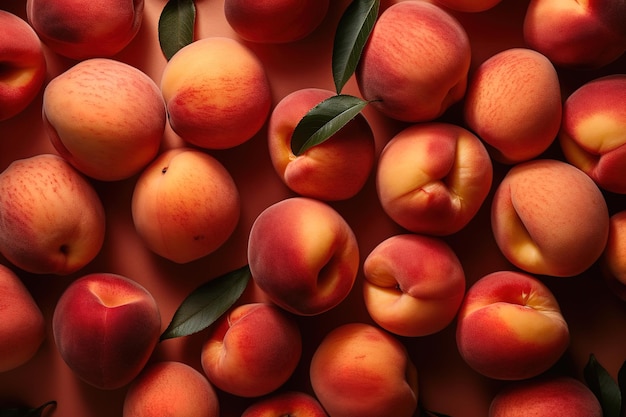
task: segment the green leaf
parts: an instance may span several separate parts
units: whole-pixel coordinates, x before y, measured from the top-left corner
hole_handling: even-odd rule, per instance
[[[622,399],[620,414],[622,416],[626,415],[626,402],[623,401],[623,399],[626,395],[626,360],[620,368],[618,372],[618,384]]]
[[[49,401],[36,408],[22,407],[0,409],[0,417],[38,417],[42,416],[44,411],[50,406],[55,407],[57,403],[54,401]]]
[[[591,391],[596,395],[602,407],[604,417],[620,417],[620,413],[622,405],[622,399],[619,386],[606,370],[597,360],[595,355],[591,354],[589,360],[584,369],[584,378]]]
[[[310,148],[323,142],[328,139],[359,114],[369,102],[360,98],[349,95],[335,95],[323,101],[309,111],[299,122],[295,128],[291,140],[291,146],[292,150],[295,155],[300,155]]]
[[[427,409],[420,403],[419,405],[418,403],[419,413],[419,417],[450,417],[448,415],[432,411]]]
[[[347,82],[354,72],[357,66],[366,43],[370,35],[378,16],[380,0],[353,0],[342,15],[338,25],[334,40],[332,60],[332,64],[333,76],[337,94],[339,94]]]
[[[202,285],[192,292],[179,306],[166,330],[161,335],[160,340],[186,336],[196,333],[205,329],[213,323],[237,301],[245,289],[251,276],[249,268],[247,265],[213,279]]]
[[[158,24],[158,33],[161,49],[168,62],[176,52],[193,41],[194,37],[194,30],[196,15],[196,9],[194,0],[169,0],[161,12]]]

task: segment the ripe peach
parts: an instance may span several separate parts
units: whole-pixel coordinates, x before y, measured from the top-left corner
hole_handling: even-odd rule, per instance
[[[60,297],[55,308],[52,321],[54,340],[60,355],[72,371],[80,378],[89,384],[101,389],[115,389],[127,385],[140,373],[149,359],[159,339],[161,322],[159,309],[152,295],[140,284],[128,278],[110,273],[92,273],[81,277],[71,283]]]
[[[518,164],[509,170],[495,191],[491,209],[492,230],[497,244],[505,257],[517,267],[531,273],[555,276],[574,276],[588,269],[601,255],[606,245],[609,227],[609,214],[604,196],[590,177],[572,165],[558,160],[540,159]]]
[[[485,11],[494,7],[499,4],[503,0],[436,0],[436,3],[449,8],[456,11],[465,12],[472,12],[472,13]]]
[[[275,394],[257,401],[245,409],[241,417],[284,417],[288,416],[297,417],[328,417],[322,406],[316,398],[303,392],[295,391],[286,391],[284,392]]]
[[[133,221],[137,232],[148,247],[160,256],[178,263],[185,263],[198,259],[215,251],[231,236],[239,221],[241,204],[238,189],[229,172],[216,158],[200,150],[189,148],[175,148],[164,152],[145,169],[136,182],[131,203]]]
[[[271,109],[272,99],[269,81],[262,63],[244,44],[233,39],[222,37],[209,37],[195,41],[178,51],[169,61],[163,71],[161,81],[161,91],[167,107],[171,127],[181,138],[191,144],[208,149],[218,149],[229,148],[242,144],[258,133],[265,123]]]
[[[621,210],[610,216],[608,240],[602,256],[602,274],[609,287],[617,296],[626,302],[626,210]]]
[[[51,141],[57,151],[80,171],[93,178],[105,181],[121,180],[136,174],[142,169],[157,155],[165,129],[166,117],[165,107],[158,87],[152,79],[135,67],[112,59],[95,58],[80,62],[51,80],[44,90],[43,109],[44,122]]]
[[[295,127],[309,110],[324,100],[334,95],[332,91],[313,88],[305,88],[291,93],[282,99],[275,107],[269,119],[268,134],[269,151],[273,166],[280,177],[289,188],[300,195],[327,201],[348,199],[357,194],[363,187],[373,169],[375,157],[375,145],[373,133],[366,119],[360,113],[330,139],[319,145],[315,146],[298,156],[292,152],[291,139]]]
[[[463,116],[468,127],[488,145],[492,157],[497,161],[511,164],[535,158],[545,151],[556,138],[560,127],[562,112],[561,94],[558,75],[551,62],[541,54],[528,48],[513,48],[499,52],[479,65],[470,78],[464,103]]]
[[[150,363],[129,386],[124,399],[123,408],[123,417],[220,417],[219,399],[213,387],[201,373],[189,365],[182,362],[172,361]]]
[[[45,320],[42,312],[27,288],[16,274],[6,266],[0,265],[0,315],[4,318],[0,322],[0,372],[12,370],[30,361],[38,351],[46,336]]]
[[[256,283],[274,303],[293,313],[303,315],[315,315],[329,310],[345,299],[352,289],[359,267],[359,251],[356,238],[351,228],[344,218],[330,206],[318,200],[302,197],[292,197],[275,203],[264,210],[254,221],[249,235],[248,252],[248,261],[252,277]]]
[[[612,192],[626,194],[626,178],[623,169],[626,159],[626,137],[625,133],[626,125],[626,73],[597,78],[581,86],[565,99],[563,110],[563,119],[559,137],[561,147],[568,162],[585,172],[603,189]]]
[[[0,121],[9,119],[23,111],[35,98],[42,88],[45,79],[47,66],[46,60],[41,43],[37,35],[30,25],[18,16],[0,9]]]
[[[226,20],[237,34],[242,38],[248,41],[262,43],[285,43],[297,41],[309,35],[319,26],[325,17],[329,6],[329,0],[276,0],[261,2],[254,0],[225,0],[224,5],[224,12]]]
[[[124,49],[135,37],[138,32],[143,20],[144,0],[117,0],[106,2],[89,2],[82,0],[26,0],[27,19],[44,43],[56,53],[77,60],[81,60],[97,57],[111,57]]]
[[[394,337],[377,327],[363,323],[348,323],[335,328],[326,335],[314,352],[310,365],[310,380],[316,396],[331,417],[350,417],[357,416],[380,417],[412,417],[417,407],[418,391],[418,382],[417,371],[412,363],[404,346]]]
[[[467,225],[478,211],[489,193],[492,182],[492,164],[487,151],[481,141],[473,134],[462,127],[451,124],[434,122],[417,124],[404,129],[392,138],[386,145],[379,158],[376,176],[376,184],[379,200],[384,210],[396,223],[412,232],[436,235],[447,235],[457,232]]]
[[[437,238],[410,234],[401,234],[388,238],[375,247],[366,258],[363,267],[365,278],[363,285],[364,298],[367,310],[375,322],[383,328],[395,334],[403,336],[422,336],[438,332],[450,324],[455,317],[465,294],[465,274],[459,259],[454,252],[444,241]]]
[[[39,154],[34,156],[14,161],[0,174],[0,252],[15,266],[32,273],[65,275],[78,271],[92,261],[100,251],[105,238],[105,211],[99,197],[92,185],[77,171],[61,157],[51,154]]]
[[[436,5],[423,1],[403,1],[388,7],[378,18],[362,54],[356,73],[356,79],[363,98],[373,101],[371,105],[388,117],[407,122],[429,121],[441,116],[451,105],[457,102],[464,96],[471,57],[469,38],[461,24],[451,15]]]
[[[534,377],[547,370],[557,362],[569,345],[569,328],[561,313],[558,302],[548,287],[536,278],[528,274],[512,271],[498,271],[487,275],[475,282],[468,290],[457,317],[456,341],[459,352],[467,364],[477,372],[489,378],[505,380],[519,380]]]
[[[238,396],[247,397],[256,397],[268,394],[282,386],[293,374],[302,354],[302,341],[298,324],[285,312],[272,304],[260,303],[239,305],[223,316],[214,324],[202,349],[201,358],[202,367],[209,380],[219,389]]]
[[[517,382],[501,389],[492,400],[489,410],[489,417],[523,417],[545,415],[556,417],[602,417],[603,413],[599,401],[588,387],[578,380],[571,377],[560,376],[540,378]]]

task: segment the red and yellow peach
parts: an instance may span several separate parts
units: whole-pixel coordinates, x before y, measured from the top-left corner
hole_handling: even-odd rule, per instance
[[[256,401],[245,409],[241,417],[283,417],[287,416],[300,417],[328,417],[322,406],[316,398],[304,392],[296,391],[284,391]]]

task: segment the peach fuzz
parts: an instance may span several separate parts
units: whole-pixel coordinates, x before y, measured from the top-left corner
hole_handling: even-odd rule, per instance
[[[260,2],[256,0],[225,0],[224,5],[224,14],[227,21],[236,33],[242,38],[248,41],[260,43],[285,43],[294,42],[304,38],[313,32],[323,22],[329,7],[329,0],[275,0]]]
[[[601,259],[602,274],[609,288],[621,299],[626,301],[626,210],[621,210],[610,216],[608,240]]]
[[[46,337],[46,326],[43,314],[33,297],[18,275],[6,266],[0,265],[0,315],[4,318],[0,323],[0,372],[5,372],[19,367],[30,361],[36,354]]]
[[[110,57],[122,51],[135,37],[138,32],[143,20],[144,0],[116,0],[105,2],[86,2],[82,0],[26,0],[27,19],[44,43],[57,54],[79,61],[90,58],[99,57]]]
[[[122,417],[220,417],[219,399],[215,390],[203,374],[186,363],[174,361],[164,361],[148,364],[145,368],[129,386],[124,399]]]
[[[529,47],[546,55],[556,66],[583,69],[591,69],[603,67],[617,60],[626,50],[626,27],[623,20],[626,10],[626,4],[621,0],[531,0],[528,6],[523,25],[524,40]]]
[[[562,108],[561,93],[558,75],[553,65],[544,55],[527,48],[512,48],[497,53],[480,64],[469,80],[463,107],[463,118],[467,127],[480,137],[488,146],[491,156],[499,162],[511,164],[535,158],[547,150],[557,137],[562,117]]]
[[[160,312],[155,300],[148,290],[131,279],[111,273],[91,273],[78,278],[69,285],[59,298],[53,313],[52,324],[55,344],[60,355],[76,376],[96,388],[108,390],[120,388],[130,383],[144,368],[158,342],[161,328]]]
[[[418,378],[417,371],[404,346],[400,341],[380,328],[364,323],[348,323],[336,327],[325,336],[314,352],[310,365],[310,380],[316,396],[329,415],[333,417],[352,417],[357,416],[380,417],[412,417],[417,408],[418,398]]]
[[[488,417],[517,417],[540,416],[565,417],[602,417],[603,413],[600,403],[591,390],[584,384],[573,377],[561,376],[532,379],[519,382],[506,386],[499,391],[493,399],[490,406]]]
[[[336,306],[348,296],[355,282],[360,262],[358,243],[352,229],[343,217],[329,205],[318,200],[302,197],[293,197],[279,201],[266,208],[255,220],[250,231],[248,245],[248,262],[252,277],[260,289],[275,303],[290,312],[301,315],[315,315],[328,311]]]
[[[246,408],[241,416],[242,417],[329,417],[316,398],[304,392],[296,391],[284,391],[258,400]]]
[[[200,150],[182,147],[168,150],[159,155],[140,175],[135,185],[131,201],[131,211],[135,229],[148,248],[163,257],[177,263],[187,263],[212,253],[224,244],[233,233],[239,221],[241,208],[240,195],[236,184],[227,169],[214,157]]]
[[[384,329],[398,335],[412,337],[429,335],[437,332],[448,326],[455,318],[465,293],[465,274],[460,261],[453,250],[442,239],[411,234],[402,234],[387,238],[374,248],[367,257],[363,266],[364,275],[363,292],[366,307],[373,320]]]
[[[97,180],[114,181],[128,178],[140,172],[158,153],[166,124],[165,107],[158,87],[153,80],[140,70],[125,63],[107,58],[95,58],[80,62],[52,79],[44,90],[43,105],[43,117],[45,126],[51,141],[57,151],[81,172]]]
[[[412,125],[399,132],[385,146],[379,158],[376,175],[376,187],[379,200],[386,214],[399,225],[411,232],[434,235],[450,235],[464,228],[476,214],[484,202],[491,188],[493,173],[492,165],[488,152],[480,140],[471,132],[457,125],[432,122]]]
[[[357,194],[363,187],[373,169],[375,161],[375,148],[374,135],[365,117],[359,114],[328,140],[309,149],[301,155],[296,155],[292,152],[291,140],[294,129],[308,111],[324,100],[334,95],[332,91],[314,88],[305,88],[291,93],[282,99],[275,107],[270,116],[268,128],[268,143],[270,155],[274,168],[285,184],[293,191],[300,195],[326,201],[343,200],[350,198]]]
[[[566,98],[563,108],[563,120],[559,135],[560,145],[566,160],[586,173],[603,189],[615,193],[626,194],[626,179],[623,168],[626,163],[626,100],[626,73],[597,78],[584,84]]]
[[[486,11],[494,7],[499,4],[503,0],[436,0],[435,3],[456,11],[473,13]]]
[[[15,160],[0,174],[0,251],[7,260],[19,268],[32,273],[66,275],[76,272],[91,262],[99,253],[104,243],[106,224],[105,211],[100,199],[92,184],[62,158],[53,154],[40,154],[26,158]]]
[[[218,388],[226,392],[243,397],[258,397],[271,393],[287,382],[297,367],[302,354],[302,339],[298,325],[289,314],[269,303],[252,303],[237,306],[217,321],[210,330],[205,343],[202,347],[201,358],[202,367],[208,379]]]
[[[481,278],[468,289],[464,300],[457,317],[456,339],[458,351],[465,362],[477,372],[489,378],[504,380],[521,380],[536,376],[546,371],[558,361],[569,345],[569,327],[561,313],[558,302],[549,288],[538,279],[529,274],[513,271],[497,271]]]
[[[161,91],[167,106],[170,124],[175,133],[190,144],[209,149],[221,149],[235,147],[247,141],[260,131],[268,118],[272,103],[271,89],[263,64],[248,47],[236,40],[224,37],[209,37],[195,41],[178,51],[167,63],[161,77]]]
[[[372,100],[372,106],[388,117],[407,122],[430,121],[440,116],[453,104],[461,100],[465,93],[471,58],[469,38],[463,27],[454,17],[439,6],[423,1],[404,1],[388,7],[379,17],[365,47],[355,74],[360,91],[366,100]]]
[[[607,242],[609,227],[609,214],[604,196],[590,177],[572,165],[558,160],[540,159],[518,164],[509,170],[494,193],[491,210],[492,231],[498,246],[505,257],[517,267],[530,273],[564,277],[578,275],[590,267],[601,255]]]
[[[0,10],[0,121],[11,118],[22,112],[35,98],[41,90],[45,80],[47,67],[46,60],[40,40],[35,32],[29,24],[18,16],[6,11]]]

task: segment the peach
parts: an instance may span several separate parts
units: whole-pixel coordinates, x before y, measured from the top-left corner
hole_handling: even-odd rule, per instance
[[[412,417],[417,408],[418,396],[418,379],[417,372],[403,344],[391,335],[377,327],[363,323],[348,323],[336,327],[326,335],[316,349],[310,363],[310,380],[316,396],[329,415],[333,417],[350,417],[357,416],[380,417]]]
[[[0,372],[5,372],[19,367],[30,361],[36,355],[46,336],[46,326],[43,314],[38,305],[27,288],[15,272],[5,266],[0,265],[0,315],[4,318],[0,323]]]
[[[220,417],[219,399],[213,387],[206,378],[197,370],[186,363],[174,361],[163,361],[149,364],[145,368],[129,386],[123,402],[123,417]]]
[[[43,102],[43,116],[45,125],[51,141],[57,151],[80,171],[93,178],[105,181],[114,181],[128,178],[136,174],[155,157],[159,149],[166,125],[165,107],[158,87],[154,81],[138,69],[122,62],[106,58],[95,58],[80,62],[54,78],[45,88]]]
[[[25,110],[40,92],[45,80],[47,65],[40,39],[30,25],[18,16],[7,11],[0,10],[0,121],[10,119]]]
[[[104,208],[100,199],[91,183],[62,158],[53,154],[39,154],[27,158],[15,160],[0,174],[0,251],[9,262],[26,271],[39,274],[50,274],[67,275],[79,270],[91,262],[98,254],[104,243],[106,224]]]
[[[474,134],[463,128],[452,124],[431,122],[412,125],[399,132],[385,146],[379,158],[376,175],[376,187],[380,203],[388,216],[402,227],[412,232],[435,235],[450,235],[464,228],[477,213],[490,191],[493,174],[492,164],[488,152],[480,140]]]
[[[127,385],[140,373],[147,363],[159,339],[161,324],[160,312],[155,300],[148,290],[138,283],[128,278],[110,273],[91,273],[78,278],[67,287],[60,297],[54,310],[52,321],[54,339],[58,352],[74,374],[87,383],[99,389],[116,389]]]
[[[626,210],[621,210],[610,216],[609,231],[607,243],[601,259],[602,274],[610,289],[622,300],[626,301]]]
[[[622,21],[626,11],[626,3],[620,0],[588,0],[584,1],[572,0],[531,0],[528,6],[523,25],[523,37],[528,46],[546,55],[556,66],[583,69],[600,68],[618,59],[626,50],[626,27]]]
[[[359,114],[328,140],[309,149],[300,155],[295,155],[292,150],[291,140],[294,129],[308,111],[324,100],[334,95],[332,91],[314,88],[306,88],[293,92],[282,99],[274,108],[269,119],[268,132],[269,151],[273,166],[280,177],[289,188],[300,195],[327,201],[344,200],[353,197],[362,189],[374,167],[375,155],[375,145],[373,132],[364,116]]]
[[[586,173],[603,189],[612,192],[626,194],[626,179],[623,174],[623,168],[626,161],[626,137],[624,133],[626,126],[626,73],[597,78],[584,84],[566,98],[563,108],[563,120],[559,135],[560,145],[566,160]]]
[[[178,263],[186,263],[203,257],[213,252],[225,243],[232,234],[239,221],[241,206],[239,191],[228,170],[214,157],[200,150],[189,148],[174,148],[160,154],[142,173],[136,182],[131,201],[131,210],[135,229],[147,247],[162,257]]]
[[[225,0],[224,5],[224,14],[228,23],[239,36],[248,41],[262,43],[285,43],[294,42],[304,38],[313,32],[322,22],[326,15],[329,5],[329,0],[276,0],[261,2],[254,0]]]
[[[515,271],[498,271],[483,276],[468,289],[464,300],[457,317],[456,341],[459,353],[466,363],[477,372],[487,377],[502,380],[519,380],[534,377],[546,371],[558,361],[569,345],[569,328],[561,313],[559,305],[551,290],[539,280],[531,275]]]
[[[116,0],[102,3],[79,0],[26,0],[26,7],[27,17],[29,22],[45,44],[57,54],[76,60],[81,60],[97,57],[110,57],[122,51],[135,37],[138,32],[143,20],[144,0]]]
[[[224,37],[209,37],[195,41],[178,51],[168,62],[163,71],[161,81],[161,91],[167,106],[170,124],[175,133],[190,144],[209,149],[221,149],[235,147],[247,141],[259,132],[266,122],[272,105],[272,98],[270,86],[263,64],[249,48],[239,41]]]
[[[254,281],[274,303],[293,313],[301,315],[316,315],[332,309],[347,297],[355,282],[360,262],[358,245],[353,230],[343,217],[329,205],[318,200],[304,197],[291,197],[275,203],[263,210],[255,220],[250,231],[248,243],[248,264]]]
[[[555,68],[545,56],[528,48],[512,48],[497,53],[480,64],[469,80],[463,111],[463,117],[467,127],[480,137],[487,145],[493,158],[499,162],[512,164],[534,158],[546,151],[556,138],[560,127],[562,112],[562,106],[559,79]]]
[[[241,417],[284,417],[288,416],[295,417],[328,417],[318,400],[314,397],[306,393],[298,391],[284,391],[256,401],[245,409]]]
[[[372,101],[371,106],[390,118],[408,122],[418,122],[432,120],[440,116],[453,104],[461,100],[465,93],[471,58],[469,38],[463,27],[453,16],[436,5],[423,1],[403,1],[389,7],[379,16],[361,56],[355,75],[361,93],[364,99]]]
[[[299,362],[302,352],[302,339],[298,325],[287,313],[272,304],[264,303],[239,304],[214,324],[202,349],[201,358],[202,367],[209,380],[219,389],[241,397],[257,397],[271,393],[281,386],[290,378]]]
[[[560,376],[527,380],[514,383],[501,389],[492,400],[489,410],[489,417],[524,417],[537,415],[549,415],[555,417],[602,417],[603,413],[599,401],[587,386],[573,377]]]
[[[539,159],[518,164],[509,170],[494,193],[491,210],[491,220],[493,235],[503,255],[517,267],[530,273],[557,276],[575,276],[587,270],[601,255],[607,242],[609,226],[609,214],[605,199],[598,187],[588,175],[566,162],[548,159]]]
[[[478,12],[482,12],[490,9],[494,7],[499,4],[502,0],[436,0],[437,4],[441,5],[453,10],[463,12],[469,12],[473,13]]]
[[[369,314],[375,322],[383,328],[395,334],[403,336],[423,336],[435,333],[447,327],[455,318],[465,293],[465,274],[460,261],[453,250],[442,239],[411,234],[402,234],[387,238],[375,247],[366,258],[363,267],[365,278],[363,285],[364,300]]]

